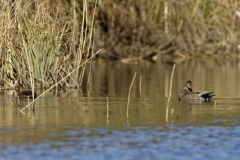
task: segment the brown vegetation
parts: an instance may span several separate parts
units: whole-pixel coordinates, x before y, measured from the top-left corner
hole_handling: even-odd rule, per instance
[[[239,13],[240,3],[236,0],[231,1],[217,0],[184,0],[180,1],[148,0],[116,0],[112,1],[104,0],[82,0],[74,0],[60,1],[46,0],[42,1],[36,0],[28,0],[24,1],[16,0],[0,2],[0,50],[1,84],[5,84],[5,87],[13,87],[20,82],[26,87],[33,86],[38,87],[50,87],[77,68],[87,58],[100,49],[105,49],[98,56],[102,58],[113,59],[138,59],[147,58],[151,59],[157,55],[169,58],[197,56],[231,56],[238,55],[240,48],[240,16],[236,13]],[[85,67],[83,65],[75,75],[69,76],[57,86],[66,86],[73,87],[81,85]]]
[[[198,0],[194,1],[190,0],[174,1],[155,0],[151,1],[147,0],[130,0],[124,1],[120,0],[110,1],[102,0],[97,8],[96,21],[95,20],[96,36],[94,37],[95,43],[95,48],[104,48],[106,52],[102,52],[99,56],[106,58],[111,57],[115,59],[140,56],[141,57],[151,56],[157,54],[161,54],[171,58],[176,57],[203,56],[222,56],[229,55],[231,56],[239,54],[240,40],[240,17],[237,16],[236,12],[239,11],[240,5],[237,0],[230,1],[218,0]]]

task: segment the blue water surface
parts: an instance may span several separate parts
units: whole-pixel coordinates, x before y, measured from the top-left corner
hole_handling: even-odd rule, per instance
[[[179,126],[167,125],[168,126],[156,127],[133,127],[125,126],[120,129],[103,127],[92,129],[77,127],[66,127],[66,131],[62,133],[54,133],[49,134],[47,139],[40,141],[21,143],[0,143],[0,155],[1,159],[36,159],[86,159],[84,160],[96,159],[102,160],[111,159],[123,160],[132,159],[203,159],[207,160],[214,159],[222,160],[227,159],[238,159],[240,155],[240,127],[206,126],[198,126],[196,127],[184,125],[186,126],[177,125]]]

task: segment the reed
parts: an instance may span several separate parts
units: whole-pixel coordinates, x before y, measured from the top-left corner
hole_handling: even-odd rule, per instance
[[[141,85],[142,81],[142,76],[140,76],[139,88],[140,96],[141,98],[141,87],[142,89]]]
[[[109,108],[108,97],[106,95],[107,107],[107,115],[106,117],[108,120],[109,116]]]
[[[170,82],[170,85],[168,99],[166,111],[166,120],[168,123],[168,117],[169,105],[171,97],[172,89],[172,82],[175,69],[175,63],[173,66]]]
[[[131,90],[134,80],[136,76],[136,72],[135,72],[131,83],[129,89],[128,97],[127,108],[127,120],[129,117],[129,110],[128,112],[129,108],[130,96]]]

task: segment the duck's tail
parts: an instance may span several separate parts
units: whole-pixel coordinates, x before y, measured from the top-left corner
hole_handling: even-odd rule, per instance
[[[214,96],[215,96],[214,92],[203,92],[201,93],[200,91],[199,95],[200,94],[202,98],[206,101],[210,101],[213,97]]]

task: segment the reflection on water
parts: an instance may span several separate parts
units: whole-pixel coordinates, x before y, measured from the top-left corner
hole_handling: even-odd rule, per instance
[[[155,64],[143,61],[137,64],[125,64],[113,62],[103,63],[93,63],[93,67],[92,71],[91,82],[89,88],[91,95],[90,96],[108,95],[114,97],[125,97],[135,71],[137,72],[137,76],[135,82],[133,96],[140,96],[139,90],[140,76],[142,84],[141,82],[143,96],[161,96],[167,97],[168,95],[171,72],[172,72],[172,63],[161,63]],[[240,62],[237,60],[220,60],[191,60],[176,64],[173,82],[173,96],[176,97],[179,91],[185,84],[187,80],[192,80],[194,90],[206,90],[213,91],[217,93],[217,97],[226,98],[236,98],[240,97],[240,71],[239,73],[240,66]],[[85,83],[87,80],[86,76]]]
[[[88,86],[80,90],[73,89],[64,91],[54,91],[40,98],[35,104],[35,115],[30,111],[19,112],[21,107],[17,107],[16,98],[12,97],[13,93],[9,91],[0,91],[0,157],[7,159],[19,158],[26,159],[51,159],[55,158],[72,159],[123,159],[156,159],[160,157],[164,159],[212,159],[216,157],[220,159],[237,159],[240,153],[240,137],[238,137],[240,120],[240,100],[239,75],[238,71],[240,67],[238,60],[191,60],[177,63],[174,75],[172,97],[169,107],[169,115],[166,121],[166,109],[172,65],[171,63],[157,63],[141,62],[134,64],[124,64],[120,62],[93,62],[90,78],[86,74],[83,86]],[[192,80],[194,90],[205,90],[214,91],[216,95],[212,102],[202,103],[190,103],[178,102],[177,97],[178,92],[185,84],[186,80]],[[129,119],[126,118],[127,100],[129,88],[134,72],[138,72],[132,88],[129,110]],[[106,95],[108,97],[110,118],[106,119],[107,109]],[[22,106],[27,104],[26,99],[20,102]],[[172,108],[179,117],[171,113]]]

